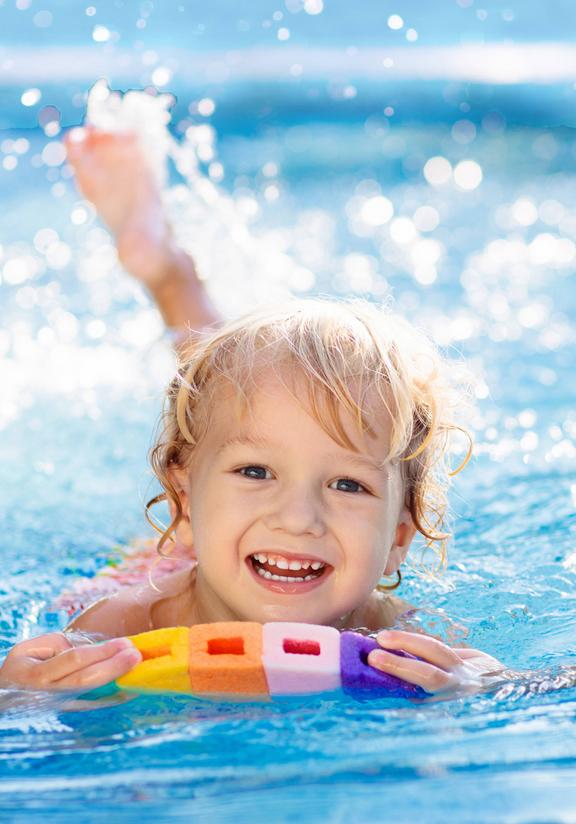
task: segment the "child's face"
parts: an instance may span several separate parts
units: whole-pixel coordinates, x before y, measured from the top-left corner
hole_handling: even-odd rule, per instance
[[[299,621],[335,625],[366,602],[382,575],[394,573],[404,558],[415,530],[403,502],[404,494],[399,465],[378,466],[387,456],[388,426],[376,427],[377,437],[361,437],[351,416],[342,415],[347,434],[360,450],[356,453],[337,444],[277,379],[262,380],[251,399],[250,411],[239,420],[233,399],[222,396],[208,432],[195,451],[192,467],[174,472],[186,517],[179,530],[179,539],[192,545],[199,563],[195,597],[203,620]],[[306,388],[301,384],[297,397],[306,398]]]

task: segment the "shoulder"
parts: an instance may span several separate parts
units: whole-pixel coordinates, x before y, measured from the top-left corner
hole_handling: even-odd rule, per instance
[[[112,638],[127,635],[136,634],[150,628],[147,624],[146,617],[149,613],[152,600],[148,587],[131,587],[97,601],[86,609],[67,626],[66,631],[78,631],[89,634],[98,640]]]
[[[72,621],[66,630],[86,633],[98,640],[137,634],[158,628],[182,623],[183,609],[183,601],[190,597],[191,579],[190,568],[165,576],[155,585],[150,584],[128,587],[91,605]]]

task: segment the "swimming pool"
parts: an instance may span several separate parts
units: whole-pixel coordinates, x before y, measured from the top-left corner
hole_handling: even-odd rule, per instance
[[[170,200],[184,239],[203,258],[214,290],[229,313],[276,290],[360,294],[380,300],[392,295],[397,308],[431,331],[442,346],[468,360],[474,379],[475,407],[469,413],[478,448],[474,463],[458,478],[452,498],[455,520],[449,570],[439,583],[407,572],[404,596],[422,607],[421,622],[444,636],[453,620],[469,642],[499,657],[511,668],[543,671],[506,693],[414,706],[392,700],[361,704],[317,700],[271,705],[214,705],[177,698],[147,699],[89,713],[63,712],[56,698],[27,697],[4,712],[0,721],[0,811],[10,820],[131,819],[337,822],[394,819],[401,821],[573,821],[576,807],[574,689],[550,691],[545,677],[574,662],[576,555],[574,544],[574,345],[576,234],[576,154],[571,130],[538,115],[557,98],[557,89],[531,87],[522,118],[506,108],[502,93],[492,90],[489,104],[477,91],[462,88],[450,119],[418,117],[418,92],[431,110],[439,89],[415,87],[409,108],[396,121],[368,84],[357,83],[349,106],[295,106],[293,97],[277,94],[270,108],[247,122],[238,112],[238,99],[216,104],[217,158],[207,158],[221,203],[228,192],[235,194],[232,226],[188,193],[175,174]],[[3,157],[15,157],[0,172],[3,219],[0,434],[2,551],[0,642],[4,648],[23,636],[61,625],[65,617],[50,605],[77,575],[94,575],[117,546],[144,532],[142,509],[150,481],[144,458],[172,357],[147,299],[116,267],[110,242],[76,194],[52,139],[38,130],[15,128],[1,136]],[[180,92],[177,121],[185,117],[186,97]],[[259,240],[246,239],[246,225]],[[277,283],[270,284],[271,258]],[[197,136],[209,147],[209,133]]]

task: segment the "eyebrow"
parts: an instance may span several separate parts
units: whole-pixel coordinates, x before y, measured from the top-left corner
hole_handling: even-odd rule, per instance
[[[375,460],[358,454],[358,455],[352,453],[344,455],[335,453],[327,456],[334,461],[346,461],[347,463],[354,464],[362,468],[388,474],[385,464],[379,463]],[[239,435],[225,440],[218,449],[218,454],[222,453],[226,449],[233,446],[249,446],[255,448],[261,448],[275,446],[264,438],[258,437],[260,436],[244,435]]]

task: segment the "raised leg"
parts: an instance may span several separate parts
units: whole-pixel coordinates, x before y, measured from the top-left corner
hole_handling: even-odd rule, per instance
[[[167,327],[176,333],[176,346],[189,332],[220,322],[219,314],[209,298],[198,275],[192,258],[176,246],[164,212],[161,195],[152,172],[139,146],[137,137],[133,134],[111,133],[87,127],[70,130],[66,140],[68,159],[75,172],[79,188],[84,197],[92,202],[101,218],[115,238],[119,260],[129,273],[145,285],[156,304]]]

